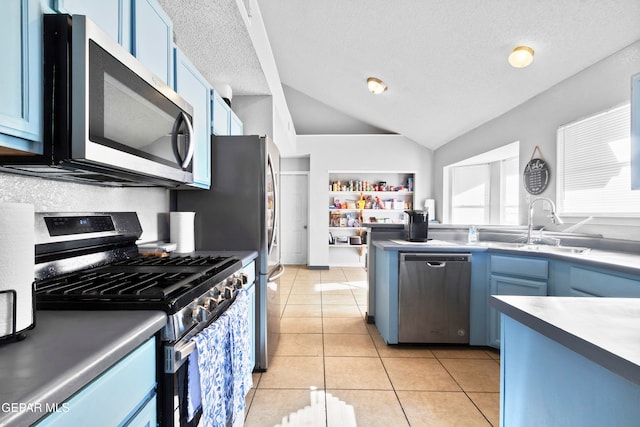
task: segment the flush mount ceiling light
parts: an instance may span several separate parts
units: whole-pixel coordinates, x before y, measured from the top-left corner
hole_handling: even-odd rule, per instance
[[[386,91],[387,87],[385,83],[381,80],[377,78],[373,77],[369,77],[367,80],[367,86],[370,92],[374,94],[380,94]]]
[[[532,64],[534,52],[533,49],[527,46],[517,46],[512,52],[509,56],[508,60],[511,65],[516,68],[522,68]]]

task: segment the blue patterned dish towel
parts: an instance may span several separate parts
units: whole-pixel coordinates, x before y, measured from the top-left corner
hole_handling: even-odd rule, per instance
[[[193,338],[197,350],[189,358],[189,381],[188,404],[189,418],[190,420],[201,405],[203,411],[202,420],[205,427],[224,427],[228,422],[244,416],[245,397],[252,386],[252,370],[250,352],[249,296],[245,289],[239,291],[233,304],[214,322]],[[199,397],[197,389],[199,383]]]

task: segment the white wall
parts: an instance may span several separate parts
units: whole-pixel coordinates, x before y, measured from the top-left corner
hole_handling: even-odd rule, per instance
[[[548,188],[538,197],[556,198],[556,182],[554,174],[557,170],[556,155],[556,129],[561,125],[623,103],[630,101],[630,77],[640,71],[640,41],[633,44],[558,84],[501,116],[447,143],[434,152],[433,182],[438,215],[442,217],[443,185],[443,167],[514,141],[520,141],[520,175],[530,158],[536,145],[540,147],[543,157],[551,167],[551,180]],[[610,220],[606,221],[595,221],[577,231],[599,233],[608,237],[640,239],[640,228],[637,220]],[[527,194],[523,187],[520,194],[520,215],[522,224],[526,224]],[[628,225],[636,225],[635,230],[629,230]]]
[[[432,151],[401,135],[313,135],[305,136],[297,135],[297,155],[310,155],[309,193],[309,249],[308,266],[329,266],[328,229],[328,195],[329,171],[380,172],[400,172],[405,171],[415,173],[415,201],[418,206],[422,206],[425,198],[432,198]]]
[[[166,214],[169,210],[169,190],[162,188],[114,188],[64,182],[4,173],[0,173],[0,202],[28,203],[33,204],[36,212],[91,212],[130,211],[137,212],[143,229],[141,240],[146,241],[169,239],[168,225]]]

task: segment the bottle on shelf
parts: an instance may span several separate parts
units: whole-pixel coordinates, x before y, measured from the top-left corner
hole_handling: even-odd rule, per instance
[[[478,231],[476,226],[474,225],[473,225],[469,227],[468,236],[468,243],[474,244],[472,243],[477,243],[478,239]]]

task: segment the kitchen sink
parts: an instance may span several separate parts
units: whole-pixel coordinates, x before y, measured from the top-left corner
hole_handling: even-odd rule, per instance
[[[548,252],[564,253],[573,254],[584,254],[590,251],[590,248],[584,247],[562,246],[554,246],[540,245],[538,250]]]
[[[568,246],[556,246],[541,244],[531,244],[512,242],[479,242],[480,245],[489,247],[511,249],[516,249],[537,252],[559,253],[580,255],[589,252],[590,248],[586,247]]]

